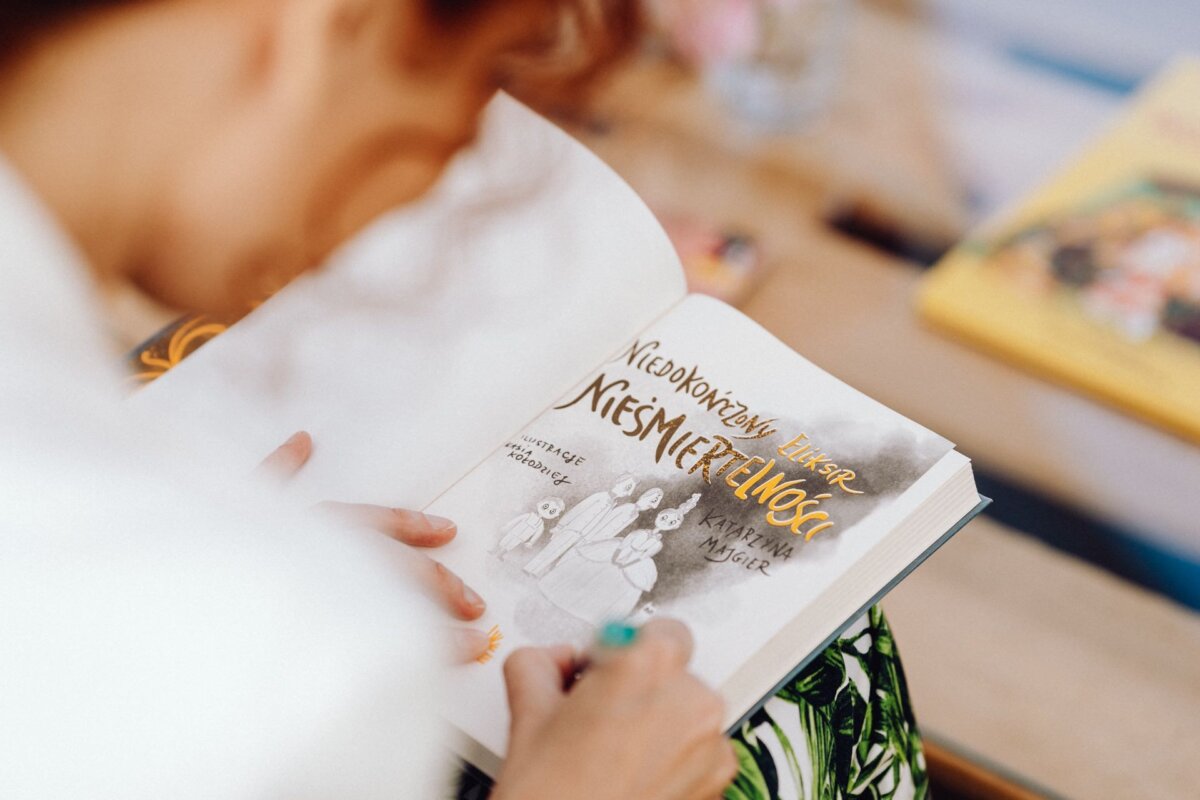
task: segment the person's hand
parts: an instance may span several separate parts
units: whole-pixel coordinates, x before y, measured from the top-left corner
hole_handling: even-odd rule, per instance
[[[685,626],[671,619],[657,619],[643,627],[635,644],[588,668],[575,684],[570,684],[578,663],[570,647],[524,648],[513,652],[504,665],[512,718],[509,751],[492,796],[493,800],[629,800],[714,800],[736,775],[738,764],[730,743],[723,735],[723,704],[719,696],[686,670],[693,644]]]
[[[432,548],[447,544],[457,533],[456,525],[450,520],[416,511],[365,504],[326,502],[319,507],[350,522],[375,529],[396,540],[415,548]],[[429,557],[414,551],[409,560],[418,579],[432,596],[455,618],[465,621],[475,620],[483,614],[486,606],[481,597],[445,566]],[[313,452],[313,442],[309,433],[301,431],[295,434],[266,458],[259,467],[263,473],[281,480],[290,479],[307,463]],[[470,661],[487,651],[490,637],[484,632],[457,626],[452,630],[454,651],[459,660]]]

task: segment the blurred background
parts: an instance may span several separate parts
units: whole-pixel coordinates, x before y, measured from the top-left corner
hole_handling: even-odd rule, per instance
[[[631,183],[668,227],[689,270],[692,287],[730,299],[818,365],[955,442],[976,463],[982,492],[996,499],[991,509],[889,595],[884,605],[898,637],[919,721],[928,740],[936,797],[1200,798],[1200,445],[1112,405],[932,330],[920,321],[914,299],[929,268],[976,226],[1019,204],[1108,128],[1138,88],[1180,55],[1200,50],[1200,15],[1184,0],[833,0],[655,0],[649,7],[655,28],[637,56],[587,101],[552,105],[553,114]],[[1193,368],[1200,372],[1200,342],[1192,341]]]

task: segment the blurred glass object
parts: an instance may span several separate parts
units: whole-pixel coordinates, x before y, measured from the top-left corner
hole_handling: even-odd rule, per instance
[[[850,0],[654,0],[653,11],[674,51],[701,71],[707,84],[719,95],[739,118],[757,127],[775,130],[796,129],[815,117],[827,106],[836,85],[845,46]]]

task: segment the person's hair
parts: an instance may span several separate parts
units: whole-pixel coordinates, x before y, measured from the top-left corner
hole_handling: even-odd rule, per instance
[[[641,4],[636,0],[559,0],[559,16],[552,21],[541,40],[526,50],[509,58],[499,79],[501,87],[533,106],[547,112],[564,111],[569,115],[603,74],[631,51],[642,29]],[[476,6],[489,2],[505,2],[505,0],[425,0],[446,11],[453,7]]]
[[[131,0],[0,0],[0,62],[8,62],[22,49],[42,34],[84,13]]]
[[[593,82],[594,78],[627,52],[636,39],[641,20],[637,0],[559,0],[560,13],[538,41],[510,58],[503,66],[503,74],[498,77],[503,87],[538,105],[551,105],[574,95]],[[154,0],[0,0],[0,65],[11,60],[20,50],[51,30],[87,14],[121,4]],[[507,0],[421,0],[434,22],[449,29],[469,23],[489,7]]]

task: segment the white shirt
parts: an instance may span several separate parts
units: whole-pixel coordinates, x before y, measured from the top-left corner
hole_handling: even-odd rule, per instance
[[[175,430],[168,420],[135,419],[121,399],[128,387],[106,336],[82,260],[39,202],[0,159],[0,798],[86,798],[433,797],[445,766],[435,714],[434,641],[429,604],[406,588],[395,543],[371,532],[334,529],[285,506],[250,476],[227,475],[204,445],[215,432]]]

